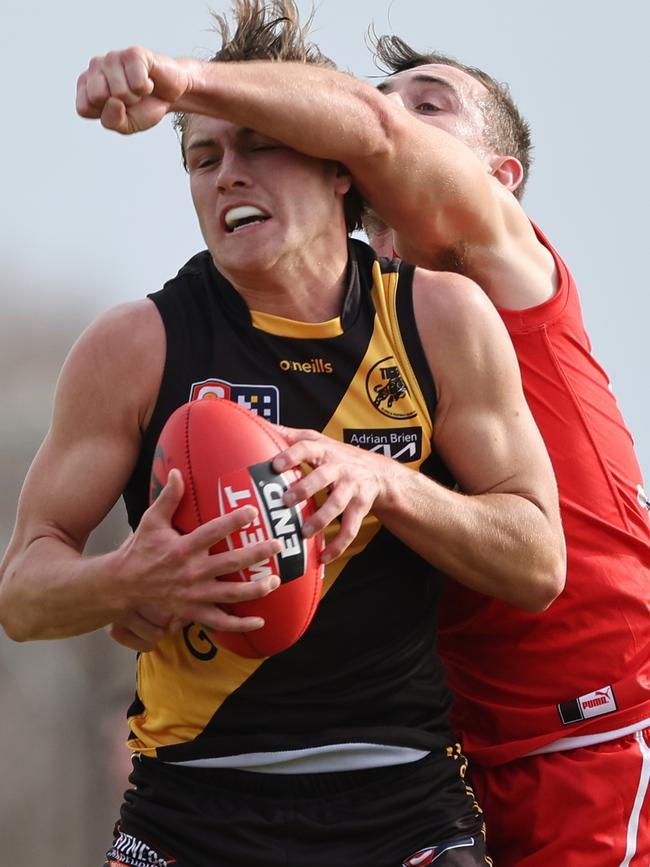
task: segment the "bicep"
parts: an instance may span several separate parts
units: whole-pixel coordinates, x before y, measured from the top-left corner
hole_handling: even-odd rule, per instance
[[[435,430],[435,445],[463,492],[470,494],[499,493],[511,493],[525,496],[545,508],[556,492],[551,466],[542,440],[522,395],[514,387],[511,394],[505,394],[511,390],[503,383],[497,386],[484,380],[482,393],[472,402],[473,388],[449,410],[443,422]]]
[[[164,345],[155,320],[145,308],[145,315],[134,321],[133,311],[111,313],[90,328],[76,343],[66,360],[57,385],[50,429],[29,470],[20,497],[12,548],[25,547],[40,536],[53,536],[81,551],[89,534],[102,520],[120,496],[135,466],[141,445],[141,424],[148,406],[155,397],[164,356]],[[138,342],[134,343],[130,332],[139,324]],[[149,337],[141,338],[149,320],[152,324]],[[138,378],[132,376],[133,370],[139,370]]]
[[[35,458],[25,480],[19,501],[13,544],[26,547],[37,538],[47,536],[58,538],[76,550],[82,550],[89,535],[107,514],[118,499],[131,473],[137,457],[137,449],[129,437],[106,436],[97,432],[81,431],[72,439],[61,443],[55,431],[50,431]]]
[[[434,444],[463,491],[470,494],[493,493],[511,493],[525,496],[551,512],[557,499],[554,476],[546,449],[524,397],[517,359],[510,339],[497,312],[474,283],[469,290],[461,289],[457,315],[447,311],[449,319],[434,330],[437,340],[423,333],[423,340],[438,389],[439,399],[434,422]]]

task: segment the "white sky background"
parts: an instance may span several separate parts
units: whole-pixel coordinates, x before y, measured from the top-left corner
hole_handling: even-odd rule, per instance
[[[375,73],[363,36],[372,19],[380,32],[396,32],[418,48],[438,48],[509,82],[514,96],[533,128],[535,163],[526,199],[528,213],[552,239],[576,276],[596,355],[609,373],[630,428],[635,433],[641,464],[650,475],[650,411],[647,407],[645,338],[650,304],[646,271],[649,196],[647,43],[650,32],[650,4],[643,0],[548,0],[544,4],[523,0],[454,0],[443,3],[398,0],[321,0],[313,36],[338,64],[362,77]],[[177,56],[206,56],[216,45],[209,31],[208,4],[200,0],[61,0],[57,2],[3,0],[0,63],[3,83],[2,190],[0,210],[0,342],[12,311],[31,311],[54,323],[73,307],[96,313],[120,301],[136,298],[156,289],[202,246],[171,124],[126,140],[76,116],[74,109],[75,80],[92,55],[138,43]],[[214,0],[214,8],[224,12],[226,5]]]

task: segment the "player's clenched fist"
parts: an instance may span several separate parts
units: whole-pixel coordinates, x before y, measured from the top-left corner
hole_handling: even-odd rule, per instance
[[[132,47],[121,51],[113,51],[103,56],[92,58],[88,67],[79,77],[77,84],[76,110],[82,117],[101,120],[102,125],[109,129],[125,134],[143,131],[157,124],[188,89],[190,84],[189,69],[193,61],[176,60],[140,47]]]

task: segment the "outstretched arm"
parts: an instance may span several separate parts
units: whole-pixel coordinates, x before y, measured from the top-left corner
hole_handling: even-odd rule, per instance
[[[81,337],[68,357],[58,385],[51,428],[30,470],[21,495],[15,530],[0,569],[0,622],[10,637],[19,640],[62,637],[87,632],[123,618],[138,631],[138,618],[144,619],[153,605],[155,618],[186,623],[194,620],[219,629],[246,631],[263,625],[258,618],[236,618],[217,607],[221,604],[264,595],[275,585],[271,577],[246,585],[220,580],[216,578],[277,553],[278,542],[255,545],[241,558],[239,552],[211,555],[209,549],[231,531],[253,520],[255,510],[247,507],[210,522],[181,537],[171,523],[184,488],[181,473],[173,472],[163,493],[145,513],[136,531],[116,551],[89,558],[82,553],[89,534],[118,499],[132,472],[140,450],[141,434],[157,396],[164,357],[164,330],[152,302],[146,301],[124,306],[104,316]]]
[[[456,136],[428,122],[416,104],[407,106],[349,75],[313,65],[259,61],[229,63],[177,60],[138,47],[93,59],[78,81],[77,111],[84,117],[99,119],[108,128],[124,133],[139,132],[158,122],[168,110],[210,115],[252,128],[311,156],[339,161],[351,172],[356,187],[385,223],[395,229],[395,245],[400,256],[423,267],[458,270],[477,280],[497,306],[520,309],[546,301],[555,291],[555,265],[548,251],[538,241],[528,219],[507,185],[512,159],[488,164]],[[451,104],[439,107],[451,117],[459,107]]]
[[[136,47],[94,58],[78,81],[77,110],[83,117],[98,119],[108,128],[124,134],[140,132],[158,123],[167,112],[177,111],[214,116],[255,129],[311,156],[340,161],[350,170],[361,193],[393,227],[428,233],[422,224],[433,218],[433,203],[438,211],[450,211],[445,218],[450,237],[467,239],[467,230],[477,235],[495,231],[491,212],[494,208],[486,170],[467,147],[440,130],[421,124],[397,103],[350,75],[314,65],[260,61],[225,63],[172,58]],[[396,186],[402,190],[397,203],[393,194]],[[413,211],[418,210],[420,229],[413,219]],[[472,211],[469,225],[466,211]]]

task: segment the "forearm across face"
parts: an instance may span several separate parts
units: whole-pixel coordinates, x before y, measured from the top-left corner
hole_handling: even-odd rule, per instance
[[[172,110],[212,116],[255,129],[311,156],[344,162],[361,160],[386,150],[385,123],[393,109],[388,100],[369,86],[349,75],[329,69],[302,63],[260,61],[229,63],[179,60],[188,78],[188,89],[172,104]]]
[[[186,112],[210,115],[253,128],[311,156],[342,162],[350,172],[359,191],[386,223],[409,240],[409,260],[431,267],[433,248],[485,243],[503,231],[501,209],[486,168],[465,143],[415,117],[401,105],[351,75],[308,64],[268,62],[222,63],[182,60],[190,85],[173,107]]]
[[[78,81],[77,112],[87,118],[100,119],[105,127],[126,134],[141,132],[158,123],[169,112],[207,115],[251,128],[310,156],[340,162],[350,171],[357,189],[389,226],[408,239],[408,258],[430,268],[438,261],[432,251],[471,244],[483,246],[503,235],[503,213],[486,168],[465,144],[446,133],[413,117],[406,109],[356,78],[330,69],[302,63],[255,61],[223,63],[171,58],[142,48],[131,48],[94,59]]]

